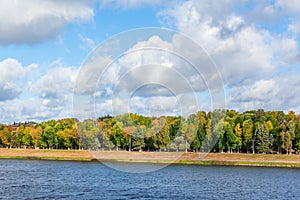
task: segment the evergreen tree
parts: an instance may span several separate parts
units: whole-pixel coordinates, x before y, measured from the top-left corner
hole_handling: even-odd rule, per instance
[[[255,132],[256,132],[256,143],[255,148],[258,153],[267,153],[269,149],[269,131],[265,122],[258,122]]]

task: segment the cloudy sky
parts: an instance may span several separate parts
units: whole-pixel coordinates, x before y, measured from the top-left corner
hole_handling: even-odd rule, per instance
[[[267,110],[293,110],[300,114],[300,54],[299,50],[300,12],[300,0],[227,0],[219,1],[203,0],[199,1],[123,0],[82,1],[72,0],[0,0],[0,123],[11,123],[15,121],[55,119],[74,116],[73,101],[75,84],[75,100],[88,92],[94,97],[94,102],[90,100],[95,115],[115,114],[122,111],[128,111],[151,115],[170,114],[182,114],[183,110],[187,112],[195,112],[198,108],[209,109],[212,95],[208,89],[221,79],[226,97],[226,107],[241,111],[260,108]],[[87,75],[83,69],[93,51],[115,35],[128,30],[145,27],[168,28],[188,37],[199,45],[216,66],[216,80],[214,74],[206,74],[205,78],[199,79],[188,64],[184,63],[182,57],[167,53],[179,47],[192,54],[185,56],[193,58],[194,49],[189,49],[190,45],[180,43],[180,38],[173,35],[167,39],[158,34],[143,38],[125,49],[123,53],[136,49],[140,49],[114,60],[110,57],[99,57],[96,65],[91,64],[90,71]],[[110,63],[114,61],[101,76],[93,71],[102,63]],[[130,102],[124,107],[119,91],[129,89],[135,92],[123,97]],[[159,47],[165,51],[142,49],[149,46]],[[157,83],[155,84],[144,84],[140,80]],[[191,85],[192,95],[188,92]],[[188,79],[187,86],[183,84]]]

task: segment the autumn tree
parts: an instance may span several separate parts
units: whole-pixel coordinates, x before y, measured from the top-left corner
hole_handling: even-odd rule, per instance
[[[240,125],[240,123],[239,123],[235,126],[234,131],[234,133],[236,137],[236,142],[237,150],[238,154],[240,151],[241,146],[242,148],[242,135],[243,131]]]
[[[290,153],[292,149],[292,140],[294,140],[295,136],[295,124],[293,120],[291,120],[288,122],[285,120],[281,123],[280,128],[280,139],[281,147],[284,151],[285,149],[286,154]]]
[[[42,137],[42,127],[38,125],[36,127],[32,128],[31,127],[30,133],[30,137],[31,135],[33,145],[35,149],[38,148],[38,147],[40,143],[40,141]]]
[[[243,145],[245,148],[247,153],[248,153],[252,143],[253,135],[253,123],[251,119],[248,119],[244,121],[243,122],[242,136],[244,140],[243,141]]]

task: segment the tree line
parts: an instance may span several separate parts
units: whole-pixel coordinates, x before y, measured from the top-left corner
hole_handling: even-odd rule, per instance
[[[158,151],[229,152],[258,153],[299,153],[300,147],[300,115],[297,115],[292,111],[286,114],[282,111],[269,111],[265,112],[262,108],[241,113],[234,110],[216,110],[212,112],[200,111],[190,115],[186,118],[179,116],[148,117],[136,114],[130,113],[119,115],[113,117],[107,116],[96,119],[89,119],[82,121],[73,118],[69,119],[51,120],[42,122],[38,124],[33,123],[29,124],[13,125],[0,125],[0,147],[15,148],[38,148],[63,149],[117,150],[136,151]]]

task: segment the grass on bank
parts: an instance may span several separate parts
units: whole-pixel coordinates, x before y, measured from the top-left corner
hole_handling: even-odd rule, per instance
[[[63,150],[41,149],[36,150],[32,149],[0,149],[0,158],[12,159],[45,160],[84,161],[93,161],[95,160],[107,162],[130,162],[141,163],[182,164],[204,165],[208,166],[212,165],[221,166],[253,166],[276,167],[287,167],[300,168],[300,155],[295,155],[259,154],[243,154],[235,153],[231,154],[225,153],[213,153],[205,154],[205,156],[199,156],[199,153],[191,153],[151,152],[133,152],[115,151],[91,152],[84,150]],[[92,154],[101,155],[98,157]]]

